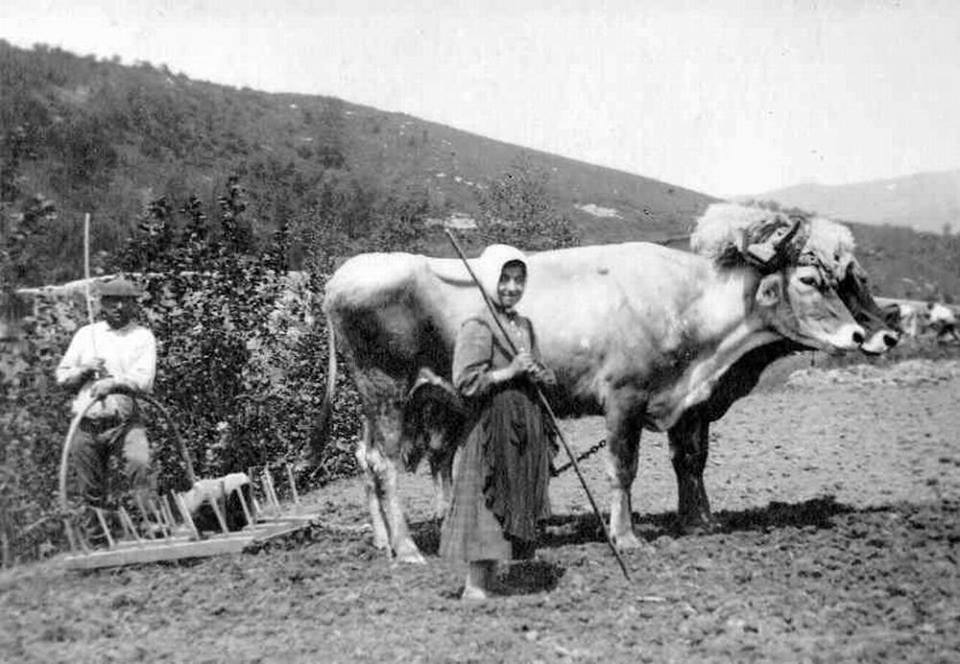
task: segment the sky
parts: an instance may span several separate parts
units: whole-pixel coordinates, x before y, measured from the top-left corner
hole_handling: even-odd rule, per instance
[[[680,0],[436,0],[4,0],[0,5],[0,37],[23,48],[40,42],[83,55],[163,64],[192,78],[267,91],[327,95],[389,111],[401,112],[511,143],[616,168],[718,196],[758,193],[804,182],[838,184],[960,168],[960,3],[953,0],[717,0],[709,3]]]

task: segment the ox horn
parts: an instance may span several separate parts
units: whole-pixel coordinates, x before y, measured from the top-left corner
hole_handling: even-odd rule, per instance
[[[786,257],[785,252],[790,242],[798,232],[803,222],[803,217],[795,215],[790,218],[790,225],[786,227],[782,226],[773,231],[763,242],[750,244],[746,247],[745,252],[748,259],[766,270],[775,271]]]

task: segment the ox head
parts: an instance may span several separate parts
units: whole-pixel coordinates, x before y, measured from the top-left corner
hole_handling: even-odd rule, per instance
[[[837,284],[814,265],[785,266],[779,272],[762,276],[755,297],[761,318],[768,326],[787,338],[803,346],[832,352],[856,349],[864,342],[864,329],[856,323],[837,292]]]
[[[778,299],[776,314],[767,316],[772,326],[787,337],[805,346],[829,350],[848,350],[858,347],[866,352],[881,353],[896,344],[896,331],[887,328],[879,308],[867,289],[866,275],[852,255],[853,239],[847,228],[821,218],[791,217],[789,231],[773,235],[775,240],[764,245],[770,258],[759,266],[762,272],[775,268],[778,272],[764,276],[757,294],[757,300],[762,309],[770,310],[771,283],[782,278],[784,295]],[[748,252],[747,259],[759,252]],[[783,222],[775,220],[773,225]]]
[[[874,299],[869,289],[867,274],[851,255],[838,286],[838,293],[853,317],[865,329],[866,339],[859,349],[867,354],[882,354],[897,344],[903,331],[899,323],[899,310],[893,312],[882,309]]]
[[[864,329],[854,319],[839,293],[841,275],[838,261],[847,261],[852,247],[852,237],[847,229],[831,222],[781,214],[759,209],[720,203],[711,207],[700,221],[691,242],[695,250],[713,257],[719,266],[749,268],[760,275],[754,298],[754,307],[764,325],[801,346],[833,352],[856,349],[866,340]]]

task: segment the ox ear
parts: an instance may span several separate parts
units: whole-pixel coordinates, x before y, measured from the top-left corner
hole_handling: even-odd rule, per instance
[[[759,305],[765,307],[771,307],[779,303],[782,299],[783,283],[781,275],[778,273],[767,275],[761,279],[756,295],[756,300]]]

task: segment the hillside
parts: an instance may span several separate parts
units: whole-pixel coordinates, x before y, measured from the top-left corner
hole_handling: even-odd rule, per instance
[[[813,210],[825,215],[875,225],[903,226],[918,231],[941,233],[948,223],[953,232],[960,232],[960,170],[943,172],[921,173],[903,177],[843,185],[829,186],[817,184],[801,184],[752,196],[757,199],[774,200],[785,206]]]
[[[450,248],[432,220],[477,215],[481,197],[520,159],[544,174],[548,202],[578,227],[584,243],[663,239],[688,233],[693,219],[715,198],[645,177],[515,146],[399,113],[389,113],[330,97],[266,93],[203,82],[145,63],[129,66],[48,48],[19,49],[0,40],[0,236],[8,233],[4,225],[23,212],[53,206],[58,214],[29,255],[28,271],[19,285],[70,281],[82,276],[82,214],[92,212],[94,259],[114,253],[143,218],[147,205],[164,195],[175,213],[195,193],[194,213],[216,214],[231,176],[236,176],[246,191],[245,214],[254,236],[263,241],[284,222],[297,234],[314,228],[351,237],[350,250],[363,250],[386,229],[408,239],[414,235],[425,252],[449,255]],[[892,297],[927,297],[934,294],[960,295],[960,241],[903,229],[854,224],[862,261],[871,273],[876,291]],[[865,189],[852,211],[841,209],[838,218],[856,220],[879,206],[883,196]],[[911,198],[919,211],[925,200],[948,200],[946,195]],[[304,242],[298,242],[291,258],[297,268]],[[798,207],[826,211],[820,204],[798,201]]]
[[[873,292],[892,298],[921,299],[935,299],[956,302],[960,296],[960,236],[944,237],[938,234],[913,232],[910,228],[887,226],[875,226],[843,221],[850,226],[856,240],[858,258],[869,274]]]
[[[549,177],[547,186],[554,205],[580,228],[585,243],[678,235],[713,198],[641,176],[528,150],[402,114],[385,112],[330,97],[266,93],[203,82],[147,64],[128,66],[41,47],[26,51],[0,41],[0,162],[2,202],[10,209],[38,192],[54,203],[60,215],[48,245],[46,280],[60,281],[78,277],[82,213],[94,214],[93,249],[109,251],[129,233],[147,203],[163,195],[178,203],[192,193],[211,206],[231,175],[237,175],[248,192],[255,233],[262,238],[284,218],[308,218],[308,223],[342,225],[347,232],[363,235],[357,213],[323,214],[330,200],[349,198],[354,209],[376,199],[417,197],[418,212],[432,218],[476,213],[479,193],[501,176],[521,155]]]

